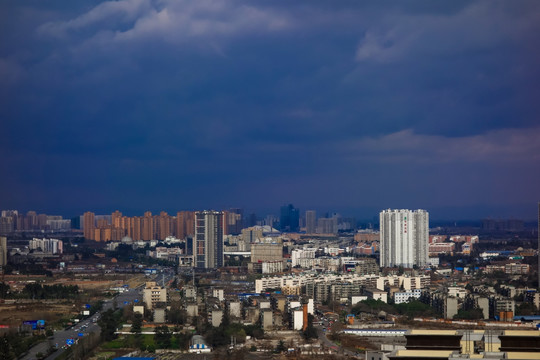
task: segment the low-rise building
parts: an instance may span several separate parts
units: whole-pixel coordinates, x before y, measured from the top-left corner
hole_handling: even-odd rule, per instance
[[[153,309],[156,305],[156,304],[160,303],[167,304],[167,291],[165,287],[158,286],[156,282],[147,282],[145,287],[143,291],[143,301],[147,309]]]
[[[388,301],[388,295],[386,291],[376,289],[372,288],[368,288],[364,289],[364,295],[365,295],[370,299],[376,300],[380,300],[385,303],[389,302]]]
[[[419,299],[421,295],[421,291],[420,289],[416,289],[411,291],[405,292],[395,292],[393,295],[394,302],[395,304],[399,304],[408,302],[411,298],[414,299]]]

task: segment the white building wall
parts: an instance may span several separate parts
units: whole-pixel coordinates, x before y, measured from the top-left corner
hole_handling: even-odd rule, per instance
[[[380,262],[381,267],[403,266],[408,267],[413,267],[413,265],[422,266],[427,265],[427,260],[429,237],[429,214],[424,210],[389,210],[381,211],[380,216],[381,251]]]
[[[299,309],[301,310],[293,310],[293,329],[296,330],[302,330],[303,328],[303,310]]]

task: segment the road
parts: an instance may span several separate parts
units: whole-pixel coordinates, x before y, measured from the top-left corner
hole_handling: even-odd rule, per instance
[[[47,340],[35,345],[20,360],[35,360],[38,353],[46,354],[49,347],[54,346],[57,344],[59,349],[46,358],[48,360],[53,360],[62,354],[64,350],[62,346],[66,345],[66,339],[79,339],[79,334],[86,335],[93,332],[100,332],[101,330],[97,323],[94,323],[92,319],[97,318],[101,315],[101,313],[113,307],[115,301],[110,299],[105,302],[101,311],[67,329],[55,331],[54,335]],[[120,294],[115,297],[117,307],[120,308],[133,303],[136,299],[137,302],[142,304],[142,288],[137,288],[135,289],[130,289]]]
[[[358,356],[356,353],[342,348],[338,345],[329,340],[326,336],[326,332],[324,332],[323,327],[324,326],[319,325],[315,326],[315,327],[317,331],[319,340],[321,344],[325,347],[333,349],[339,352],[340,353],[355,357]]]

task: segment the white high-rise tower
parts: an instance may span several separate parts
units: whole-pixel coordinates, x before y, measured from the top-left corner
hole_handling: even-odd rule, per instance
[[[380,212],[380,266],[385,267],[402,266],[410,268],[414,266],[423,266],[427,264],[428,260],[429,234],[429,214],[424,210],[392,210],[388,209]]]

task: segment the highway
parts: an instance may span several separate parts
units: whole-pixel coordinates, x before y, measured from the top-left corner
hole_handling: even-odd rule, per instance
[[[47,340],[37,344],[29,350],[27,354],[20,358],[22,360],[35,360],[38,353],[46,354],[49,347],[57,344],[59,349],[46,358],[48,360],[54,360],[66,350],[62,348],[68,339],[76,339],[80,337],[79,334],[86,336],[92,332],[96,332],[99,334],[101,330],[97,323],[92,322],[94,318],[98,319],[102,312],[112,308],[114,305],[114,300],[110,299],[104,302],[103,309],[92,316],[81,321],[68,329],[55,331],[54,335]],[[142,287],[134,289],[130,289],[120,294],[115,297],[116,302],[118,309],[133,303],[136,299],[137,302],[142,304]]]

